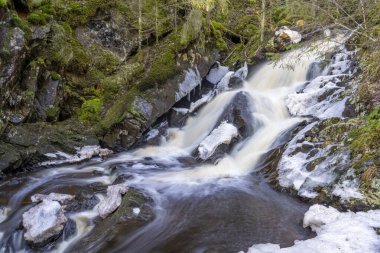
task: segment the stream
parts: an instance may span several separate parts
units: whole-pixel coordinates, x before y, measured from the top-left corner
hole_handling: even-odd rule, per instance
[[[167,136],[162,136],[161,144],[157,146],[148,146],[115,155],[103,161],[98,158],[76,165],[44,166],[39,170],[10,177],[0,182],[0,207],[4,207],[0,218],[0,252],[25,252],[38,251],[30,248],[24,240],[21,222],[23,213],[32,207],[31,196],[38,193],[48,194],[52,192],[77,195],[88,191],[101,199],[104,194],[104,187],[111,184],[122,175],[129,186],[140,190],[150,197],[154,218],[146,224],[131,229],[122,227],[112,239],[99,239],[85,245],[81,241],[94,227],[94,222],[98,217],[95,206],[85,210],[68,212],[66,216],[75,222],[75,233],[62,239],[53,248],[45,248],[41,251],[54,252],[124,252],[137,253],[160,252],[164,253],[187,252],[238,252],[258,243],[274,243],[284,247],[293,245],[295,240],[304,240],[314,236],[310,229],[302,228],[303,216],[310,206],[297,199],[273,190],[259,169],[259,164],[264,155],[274,147],[280,138],[301,123],[305,119],[290,116],[285,100],[288,95],[295,92],[305,85],[310,67],[318,58],[320,53],[306,51],[301,48],[285,54],[277,64],[264,63],[255,68],[253,75],[247,80],[241,88],[221,92],[192,116],[188,118],[184,127],[169,129]],[[241,91],[248,97],[252,119],[251,126],[253,130],[251,135],[235,144],[231,150],[216,162],[212,163],[203,162],[199,159],[192,159],[194,152],[216,127],[225,109]],[[323,53],[338,45],[334,42],[322,42],[319,48]],[[292,64],[292,69],[284,67],[288,63]]]

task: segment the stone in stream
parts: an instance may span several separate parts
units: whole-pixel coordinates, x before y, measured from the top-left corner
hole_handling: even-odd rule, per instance
[[[206,160],[211,157],[219,146],[223,144],[230,144],[233,140],[235,138],[238,136],[238,131],[236,127],[235,126],[224,121],[225,122],[222,122],[220,126],[212,131],[210,135],[203,140],[199,146],[198,150],[200,158],[204,160]]]
[[[34,207],[33,207],[23,214],[23,225],[27,232],[24,235],[25,240],[36,244],[45,242],[52,237],[60,234],[64,227],[68,219],[65,217],[63,209],[59,202],[47,199],[44,199],[41,203]]]
[[[126,194],[128,190],[128,188],[126,184],[119,184],[117,185],[113,185],[108,187],[107,190],[107,194],[106,198],[101,201],[98,206],[98,210],[99,214],[103,219],[107,217],[108,215],[112,213],[120,206],[122,199],[122,195]]]

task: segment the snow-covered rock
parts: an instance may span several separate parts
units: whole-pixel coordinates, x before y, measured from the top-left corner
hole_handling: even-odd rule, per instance
[[[342,213],[331,207],[327,207],[320,205],[313,205],[306,213],[304,217],[304,227],[309,227],[318,234],[315,238],[302,241],[295,241],[295,245],[287,248],[280,248],[280,246],[275,244],[262,244],[254,245],[249,249],[247,253],[326,253],[375,253],[380,252],[380,237],[373,228],[380,228],[380,210],[373,210],[366,212],[360,212],[356,213],[350,212]]]
[[[219,83],[225,75],[229,72],[229,68],[225,66],[223,66],[218,62],[215,63],[215,64],[210,70],[207,76],[206,75],[206,80],[211,83],[215,85]]]
[[[212,156],[217,148],[222,144],[230,144],[233,139],[234,138],[238,136],[238,131],[236,127],[235,126],[224,121],[225,122],[222,122],[220,126],[212,131],[209,136],[206,137],[200,144],[198,148],[199,155],[201,159],[206,160]]]
[[[85,146],[81,148],[77,148],[77,153],[74,155],[67,154],[63,152],[59,151],[55,153],[49,153],[45,154],[45,156],[51,158],[52,160],[41,163],[40,165],[44,166],[48,165],[52,165],[69,164],[76,163],[88,160],[96,156],[103,158],[113,154],[113,151],[108,149],[104,149],[99,146],[94,145],[92,146]]]
[[[27,232],[24,235],[25,240],[35,243],[41,243],[58,234],[62,231],[67,220],[64,214],[63,209],[59,202],[47,199],[45,199],[35,207],[33,207],[23,214],[23,225]]]
[[[275,32],[275,35],[278,37],[282,37],[280,38],[286,37],[290,37],[288,38],[292,41],[291,42],[296,44],[302,41],[302,36],[299,32],[292,30],[285,26],[282,26],[279,30]]]
[[[105,218],[110,214],[116,210],[120,205],[122,200],[122,195],[127,194],[125,193],[129,190],[126,184],[120,184],[116,185],[108,186],[107,190],[107,194],[105,198],[100,202],[97,208],[100,216],[104,219]]]
[[[57,201],[58,202],[61,204],[65,204],[70,201],[74,199],[76,197],[73,195],[64,194],[54,193],[50,193],[49,195],[41,194],[36,194],[31,197],[32,202],[35,203],[39,203],[45,200]]]

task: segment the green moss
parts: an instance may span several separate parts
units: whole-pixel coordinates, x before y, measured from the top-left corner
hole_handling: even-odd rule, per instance
[[[103,104],[102,100],[98,98],[96,98],[94,99],[85,101],[82,105],[81,110],[79,114],[79,118],[81,121],[90,122],[94,122],[99,121],[99,115],[101,111]]]
[[[62,80],[61,74],[60,76],[57,72],[53,71],[52,70],[51,75],[52,80],[57,81]]]
[[[351,136],[353,140],[350,145],[353,150],[357,153],[363,152],[363,153],[369,150],[377,150],[380,146],[380,108],[376,108],[370,115],[366,117],[366,124],[363,126],[356,129],[352,131]]]
[[[46,111],[46,116],[48,121],[52,121],[56,119],[58,116],[59,112],[59,108],[55,106],[51,106],[53,107],[49,107]]]
[[[106,75],[108,75],[112,74],[116,71],[118,66],[119,66],[120,62],[119,58],[114,55],[114,54],[107,50],[105,50],[98,46],[94,45],[90,48],[90,51],[94,52],[92,60],[93,60],[93,64],[96,69]]]
[[[9,58],[10,54],[10,52],[7,48],[3,48],[0,53],[0,55],[1,57],[7,59],[5,58]]]
[[[0,0],[0,8],[3,8],[7,6],[7,0]]]
[[[143,79],[138,88],[143,91],[152,88],[157,84],[159,84],[167,80],[174,75],[177,67],[176,62],[176,54],[172,50],[168,49],[159,55],[158,55],[154,61],[149,71],[147,76]]]
[[[31,32],[31,30],[29,26],[28,22],[19,17],[17,13],[13,12],[11,16],[12,18],[12,23],[16,26],[18,27],[25,32],[27,36],[30,36]]]
[[[119,97],[112,106],[107,112],[104,117],[100,122],[100,126],[102,130],[102,131],[106,131],[116,124],[117,124],[124,120],[125,114],[131,110],[131,108],[132,104],[136,96],[139,92],[135,90],[131,90],[127,92],[123,95],[124,96]]]
[[[52,17],[48,14],[47,14],[40,10],[35,10],[37,11],[33,11],[28,17],[27,20],[31,23],[35,25],[45,25],[50,21]]]

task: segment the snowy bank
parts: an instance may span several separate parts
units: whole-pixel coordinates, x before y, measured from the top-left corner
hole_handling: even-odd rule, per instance
[[[296,241],[294,246],[286,248],[280,248],[280,246],[275,244],[260,244],[254,245],[249,249],[247,253],[334,253],[375,253],[380,252],[380,236],[376,233],[375,228],[380,228],[380,210],[373,210],[366,212],[353,213],[353,212],[342,213],[331,207],[327,207],[320,205],[313,205],[306,213],[304,217],[304,227],[309,227],[318,234],[315,238],[302,241]]]

